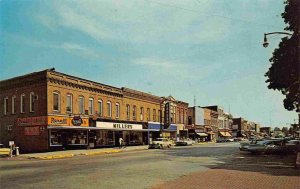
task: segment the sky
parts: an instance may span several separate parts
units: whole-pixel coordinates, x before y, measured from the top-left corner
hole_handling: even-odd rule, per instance
[[[284,109],[282,101],[285,97],[278,91],[268,90],[264,75],[270,66],[269,59],[283,36],[277,35],[268,36],[269,48],[262,48],[263,33],[278,31],[283,31],[285,24],[281,16],[284,9],[283,1],[279,0],[140,0],[80,0],[76,1],[46,0],[0,0],[0,80],[50,68],[55,67],[56,71],[117,87],[127,87],[160,96],[167,96],[172,95],[175,99],[187,102],[193,107],[195,98],[197,106],[219,105],[236,117],[242,117],[247,120],[259,123],[263,126],[286,126],[297,119],[297,112],[290,112]]]

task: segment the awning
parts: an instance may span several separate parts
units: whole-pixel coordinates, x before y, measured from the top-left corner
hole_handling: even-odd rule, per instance
[[[158,122],[148,122],[148,130],[151,131],[160,131],[161,129],[161,124]],[[162,130],[168,132],[173,132],[177,131],[177,126],[174,124],[169,124],[171,125],[167,128]]]
[[[204,137],[209,136],[205,133],[201,133],[197,132],[196,134],[200,136],[200,137]]]
[[[228,132],[219,132],[220,134],[221,135],[225,137],[231,137],[231,134]]]

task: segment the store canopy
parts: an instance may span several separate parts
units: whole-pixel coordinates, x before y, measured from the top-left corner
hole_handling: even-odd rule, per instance
[[[219,132],[220,134],[221,135],[225,137],[231,137],[231,134],[228,132]]]
[[[197,132],[196,134],[200,136],[201,137],[205,137],[209,135],[205,133],[201,133]]]

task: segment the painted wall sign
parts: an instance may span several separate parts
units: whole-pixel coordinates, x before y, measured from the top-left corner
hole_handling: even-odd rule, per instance
[[[40,127],[39,126],[36,126],[32,127],[24,127],[24,135],[29,136],[36,136],[40,135]]]
[[[35,117],[19,118],[17,120],[17,126],[36,126],[47,125],[47,116],[38,116],[40,117]]]
[[[121,123],[105,122],[96,122],[96,127],[103,128],[103,129],[120,130],[143,130],[143,128],[141,124],[135,124]]]

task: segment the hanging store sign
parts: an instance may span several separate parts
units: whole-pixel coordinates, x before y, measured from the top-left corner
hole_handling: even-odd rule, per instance
[[[143,128],[141,124],[137,124],[123,123],[106,122],[96,122],[96,127],[104,129],[117,130],[143,130]]]

